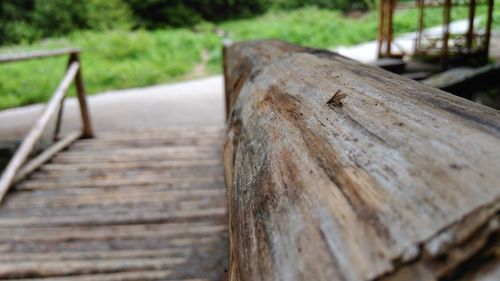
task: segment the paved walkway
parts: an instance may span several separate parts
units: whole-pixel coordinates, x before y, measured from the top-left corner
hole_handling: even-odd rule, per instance
[[[224,115],[223,98],[223,80],[221,75],[198,80],[133,89],[114,91],[88,97],[89,105],[96,133],[126,129],[142,129],[153,128],[158,129],[176,127],[192,127],[223,126]],[[43,103],[29,106],[0,111],[0,140],[6,140],[22,139],[44,109]],[[80,113],[75,99],[69,99],[66,103],[64,110],[63,132],[80,127]]]

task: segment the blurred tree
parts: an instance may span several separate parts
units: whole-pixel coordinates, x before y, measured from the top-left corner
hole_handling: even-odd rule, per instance
[[[130,29],[136,25],[132,12],[128,4],[127,4],[122,0],[87,0],[85,3],[85,15],[86,27],[91,29],[100,30],[123,29]]]
[[[0,3],[0,44],[7,42],[20,42],[24,40],[29,41],[38,38],[39,34],[35,28],[30,25],[32,14],[31,12],[34,8],[34,0],[2,0]]]
[[[272,0],[272,7],[276,9],[293,9],[306,6],[315,6],[320,8],[335,9],[343,10],[344,11],[360,9],[366,9],[371,3],[377,0]]]
[[[348,10],[357,9],[373,8],[378,0],[0,0],[0,44],[10,43],[29,42],[44,37],[66,34],[74,30],[87,29],[101,30],[118,29],[127,29],[136,27],[153,28],[161,28],[167,26],[193,26],[201,22],[215,22],[230,19],[250,16],[266,12],[269,8],[280,9],[292,9],[307,6],[316,6],[320,8]]]
[[[171,0],[167,1],[161,0],[128,0],[129,3],[141,26],[149,28],[155,28],[167,26],[191,26],[203,20],[208,21],[218,21],[245,16],[254,15],[264,12],[269,6],[272,0]]]
[[[48,1],[44,0],[35,0],[35,4],[33,18],[34,25],[41,31],[43,36],[59,35],[67,33],[73,30],[86,27],[85,12],[85,1],[77,0],[52,0]]]

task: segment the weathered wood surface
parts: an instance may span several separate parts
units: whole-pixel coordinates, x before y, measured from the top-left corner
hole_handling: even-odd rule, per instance
[[[497,281],[500,249],[498,243],[500,200],[500,112],[368,65],[364,65],[330,52],[299,47],[276,41],[237,43],[225,50],[226,91],[229,113],[227,137],[224,152],[224,163],[228,193],[230,252],[229,280],[482,280],[487,277]],[[347,95],[341,108],[326,103],[338,91]]]
[[[222,161],[222,132],[220,128],[192,129],[182,128],[157,131],[147,130],[101,134],[92,139],[78,140],[13,188],[0,207],[0,280],[67,280],[71,281],[132,280],[143,281],[154,280],[219,280],[224,274],[227,256],[227,216]]]

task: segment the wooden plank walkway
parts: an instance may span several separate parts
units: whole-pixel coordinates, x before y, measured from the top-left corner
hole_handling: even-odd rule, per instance
[[[217,128],[197,129],[143,130],[102,134],[93,139],[79,140],[25,180],[16,185],[0,209],[0,280],[6,280],[128,280],[219,280],[224,273],[227,257],[227,229],[226,206],[222,162],[222,131]]]

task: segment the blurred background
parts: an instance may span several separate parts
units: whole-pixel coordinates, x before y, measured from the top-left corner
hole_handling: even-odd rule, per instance
[[[226,39],[237,40],[275,38],[298,44],[322,48],[334,48],[338,46],[348,46],[376,39],[378,22],[377,1],[373,0],[85,0],[1,0],[0,5],[0,53],[14,53],[23,51],[69,47],[79,47],[83,49],[83,68],[88,93],[93,94],[113,89],[121,89],[196,78],[221,73],[220,43]],[[35,103],[46,101],[52,93],[64,71],[65,58],[46,60],[36,60],[18,64],[0,64],[0,110]],[[402,9],[395,12],[393,28],[395,34],[416,30],[417,9]],[[439,25],[442,21],[442,11],[432,10],[426,13],[426,26]],[[467,18],[467,7],[452,9],[452,20]],[[498,3],[494,11],[493,30],[498,29],[500,22],[500,11]]]

